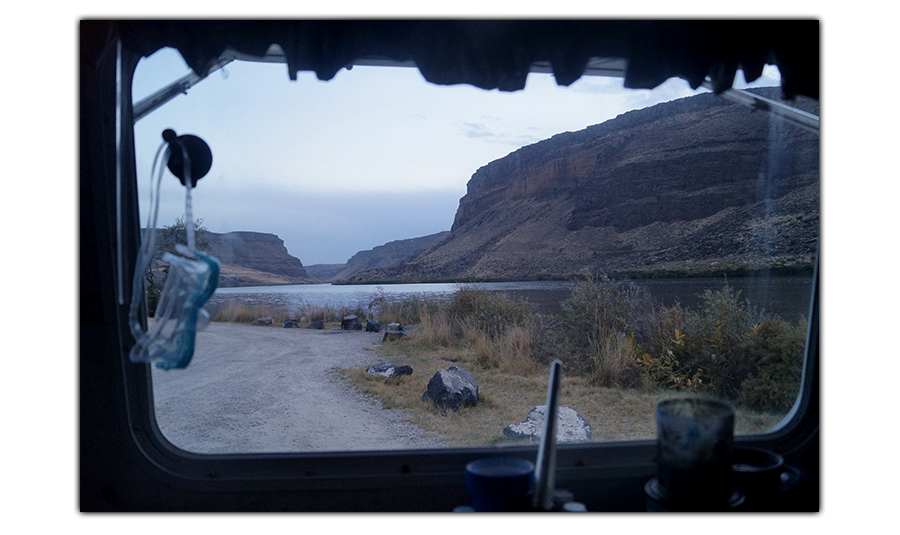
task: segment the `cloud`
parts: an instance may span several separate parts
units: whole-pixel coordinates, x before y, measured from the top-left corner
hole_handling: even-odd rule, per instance
[[[497,130],[490,130],[485,123],[459,122],[458,127],[464,137],[495,143],[507,145],[514,147],[519,147],[539,141],[543,138],[520,133],[514,134]],[[534,130],[532,127],[528,130]]]
[[[494,138],[498,137],[497,134],[488,131],[486,126],[482,123],[461,122],[459,124],[464,136],[471,138]]]

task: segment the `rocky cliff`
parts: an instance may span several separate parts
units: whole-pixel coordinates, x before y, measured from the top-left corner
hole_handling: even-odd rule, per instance
[[[733,269],[753,269],[811,265],[817,248],[819,209],[819,136],[708,93],[634,111],[578,132],[564,133],[518,150],[477,170],[468,183],[467,194],[461,199],[450,234],[440,244],[394,268],[370,270],[353,276],[352,281],[466,280],[517,279],[566,276],[594,269],[637,275],[665,271],[686,273]],[[798,100],[789,104],[818,115],[818,101]],[[768,98],[778,99],[778,88],[755,90]]]
[[[222,264],[219,283],[220,287],[294,284],[314,283],[319,281],[307,273],[301,261],[288,253],[283,241],[277,235],[254,232],[237,232],[221,233],[207,232],[206,236],[210,246],[210,251]]]

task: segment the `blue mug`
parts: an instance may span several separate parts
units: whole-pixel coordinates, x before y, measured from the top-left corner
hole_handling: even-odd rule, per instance
[[[534,481],[534,463],[522,459],[501,457],[479,459],[468,463],[466,467],[466,485],[472,499],[472,509],[477,512],[518,512],[530,510]]]

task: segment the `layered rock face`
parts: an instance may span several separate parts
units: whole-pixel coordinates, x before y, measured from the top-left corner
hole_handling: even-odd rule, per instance
[[[359,273],[352,280],[401,280],[522,279],[547,276],[566,276],[586,271],[628,272],[690,271],[812,265],[817,248],[819,211],[819,136],[760,111],[756,112],[709,93],[630,112],[578,132],[560,134],[516,151],[479,169],[469,181],[467,194],[462,198],[450,234],[440,244],[396,267]],[[818,102],[799,99],[789,104],[818,115]],[[781,89],[754,90],[776,101]]]
[[[221,287],[315,283],[319,281],[307,273],[301,261],[288,253],[283,241],[277,235],[254,232],[237,232],[221,233],[208,232],[207,236],[210,246],[210,251],[222,264],[219,283]]]

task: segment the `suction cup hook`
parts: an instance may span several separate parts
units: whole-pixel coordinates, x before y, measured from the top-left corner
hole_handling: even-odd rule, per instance
[[[211,150],[207,143],[197,136],[188,134],[179,136],[171,129],[165,129],[162,134],[163,139],[170,144],[170,154],[167,167],[185,186],[184,159],[182,148],[187,152],[190,162],[191,188],[196,187],[197,181],[208,173],[212,164],[212,155]]]

